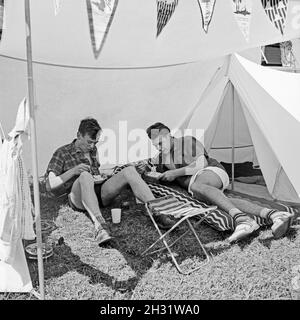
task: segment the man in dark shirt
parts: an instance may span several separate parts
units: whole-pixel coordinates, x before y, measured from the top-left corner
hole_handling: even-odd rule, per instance
[[[134,166],[128,166],[102,183],[95,183],[94,176],[100,175],[99,169],[100,165],[96,145],[98,143],[101,132],[101,128],[96,119],[88,118],[81,121],[77,134],[77,138],[70,143],[61,147],[55,151],[49,163],[45,176],[47,191],[51,191],[54,195],[58,196],[64,194],[68,194],[69,203],[72,208],[81,211],[87,211],[93,221],[96,232],[95,237],[99,244],[109,241],[111,237],[104,219],[101,213],[100,207],[107,206],[120,192],[126,185],[130,185],[133,192],[136,197],[143,202],[147,202],[155,198],[148,186],[139,175]],[[160,227],[166,229],[172,227],[174,222],[165,216],[162,215],[154,217]]]
[[[159,178],[163,181],[175,181],[188,190],[191,195],[200,200],[203,200],[218,206],[232,216],[235,222],[235,232],[228,238],[231,243],[245,238],[260,227],[256,222],[249,214],[255,215],[269,220],[272,224],[272,231],[275,238],[283,236],[288,230],[292,222],[294,214],[287,212],[283,212],[261,207],[248,201],[240,199],[229,199],[223,192],[229,185],[229,178],[224,168],[217,160],[210,158],[203,145],[195,138],[191,136],[186,136],[179,138],[171,136],[169,128],[161,123],[155,123],[146,130],[149,138],[151,139],[153,145],[158,149],[159,153],[158,157],[154,161],[158,167],[158,171],[163,172]]]

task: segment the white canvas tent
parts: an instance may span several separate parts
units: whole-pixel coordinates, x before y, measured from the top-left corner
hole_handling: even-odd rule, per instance
[[[143,0],[114,0],[114,15],[104,33],[104,37],[96,42],[101,44],[101,52],[95,56],[93,39],[99,37],[97,22],[92,30],[87,5],[97,0],[60,0],[60,10],[54,9],[54,0],[31,0],[32,48],[36,106],[35,105],[39,170],[42,175],[54,150],[73,139],[81,119],[87,116],[96,117],[106,132],[116,132],[117,151],[109,156],[111,164],[123,163],[145,157],[145,153],[136,153],[136,145],[143,146],[149,144],[145,132],[142,141],[137,141],[136,129],[144,129],[155,121],[161,121],[174,128],[206,129],[205,140],[207,148],[221,160],[232,161],[230,148],[235,145],[234,162],[257,159],[263,171],[270,193],[277,198],[298,201],[300,190],[300,178],[296,166],[300,159],[295,144],[299,136],[299,114],[295,105],[299,99],[299,75],[265,69],[232,53],[239,52],[257,62],[258,52],[255,48],[300,37],[300,14],[299,1],[289,0],[281,32],[275,22],[270,20],[263,7],[261,1],[247,0],[251,5],[251,18],[245,23],[237,21],[231,0],[204,2],[214,4],[212,13],[201,14],[198,0],[189,1],[179,0],[175,10],[160,34],[157,37],[157,1]],[[0,45],[0,120],[6,133],[12,128],[19,103],[27,93],[26,28],[24,16],[24,1],[8,0],[5,4],[5,19],[6,25]],[[211,17],[208,29],[203,29],[203,18]],[[29,144],[25,159],[30,164]],[[120,131],[120,126],[127,129],[128,135]],[[281,83],[289,83],[289,87],[283,87]],[[122,150],[130,151],[125,157]],[[231,124],[234,113],[235,125]],[[233,126],[235,134],[232,140]],[[283,128],[279,135],[279,127]]]
[[[206,96],[201,98],[201,103],[196,106],[191,114],[183,121],[181,128],[186,127],[190,129],[202,127],[205,131],[205,144],[210,154],[220,160],[228,163],[232,162],[232,147],[234,143],[234,162],[250,161],[254,162],[258,161],[264,176],[270,194],[276,199],[293,202],[299,202],[300,188],[300,174],[297,168],[300,160],[300,154],[297,147],[297,142],[300,136],[300,73],[288,73],[262,67],[237,55],[232,55],[228,65],[220,69],[215,81],[209,85]]]

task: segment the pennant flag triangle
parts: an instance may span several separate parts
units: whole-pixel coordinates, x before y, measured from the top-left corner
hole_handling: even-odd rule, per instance
[[[95,58],[97,59],[103,47],[111,26],[119,0],[87,0],[87,7],[89,22],[91,41],[94,54]]]
[[[261,0],[262,2],[263,7],[266,13],[270,20],[281,33],[283,36],[287,16],[288,4],[288,0]]]
[[[250,28],[252,11],[252,7],[253,1],[251,0],[232,0],[232,2],[233,12],[238,25],[242,33],[247,41],[249,41],[250,35]]]
[[[203,28],[206,33],[208,32],[208,28],[212,18],[214,12],[215,4],[216,0],[198,0],[202,17],[202,22]]]
[[[175,11],[178,4],[179,0],[157,0],[157,37],[159,36],[162,31],[169,21]]]

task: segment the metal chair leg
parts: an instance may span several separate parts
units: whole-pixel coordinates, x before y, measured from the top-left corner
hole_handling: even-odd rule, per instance
[[[178,271],[182,274],[187,275],[192,273],[203,267],[204,263],[199,266],[193,269],[186,272],[181,269],[171,249],[170,248],[180,239],[187,233],[189,232],[189,230],[187,231],[177,239],[170,245],[169,245],[165,239],[165,237],[177,227],[178,227],[185,219],[190,229],[196,238],[197,241],[200,246],[206,257],[206,262],[205,264],[209,262],[210,258],[206,250],[198,236],[192,224],[189,220],[191,217],[196,215],[198,214],[196,214],[189,216],[188,215],[179,220],[172,228],[163,234],[162,233],[153,217],[153,216],[150,209],[149,209],[147,205],[146,206],[147,212],[151,219],[160,236],[155,242],[142,253],[142,255],[144,255],[151,249],[160,241],[162,241],[165,247],[158,250],[156,250],[147,254],[151,254],[167,249],[169,253],[171,256],[172,260]],[[209,211],[216,209],[214,208],[207,208],[209,209],[205,210],[208,214]],[[205,217],[204,217],[196,224],[198,225],[203,221]]]

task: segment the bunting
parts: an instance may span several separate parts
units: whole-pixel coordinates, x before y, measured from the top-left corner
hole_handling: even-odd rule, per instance
[[[86,0],[87,4],[87,8],[89,21],[90,33],[92,46],[95,58],[97,59],[103,47],[113,20],[118,3],[119,0]]]
[[[162,31],[169,21],[175,11],[176,8],[178,4],[179,0],[157,0],[157,34],[156,36],[158,37]]]
[[[235,18],[240,29],[246,40],[247,41],[249,41],[250,35],[250,29],[252,10],[252,0],[232,0],[232,5]]]
[[[288,2],[288,0],[261,0],[262,2],[263,7],[266,13],[270,20],[281,33],[283,35],[287,16]]]
[[[216,1],[214,0],[198,0],[202,17],[202,22],[203,28],[206,33],[208,32],[208,28],[212,18],[214,12],[215,4]]]

